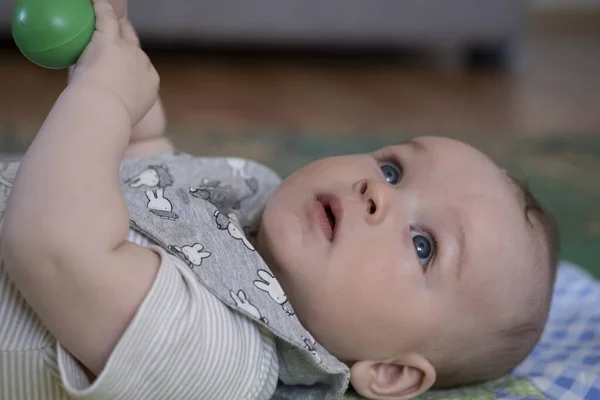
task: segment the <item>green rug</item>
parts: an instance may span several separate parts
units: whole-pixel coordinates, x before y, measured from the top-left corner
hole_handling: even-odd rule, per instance
[[[557,218],[561,235],[562,247],[561,257],[583,266],[600,278],[600,135],[569,135],[530,139],[508,135],[490,135],[466,136],[448,135],[469,143],[484,151],[515,175],[525,180],[535,194]],[[199,132],[173,127],[169,133],[178,149],[195,155],[216,156],[234,156],[250,158],[268,165],[284,176],[310,161],[323,157],[348,153],[363,152],[411,138],[408,134],[386,135],[367,132],[350,134],[310,133],[293,131],[285,132],[248,131],[231,133],[219,132]],[[18,126],[0,126],[0,153],[19,153],[25,150],[36,131],[36,127]]]

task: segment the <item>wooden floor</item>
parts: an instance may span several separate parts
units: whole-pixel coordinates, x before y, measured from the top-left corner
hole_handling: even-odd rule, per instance
[[[420,134],[461,132],[484,134],[535,135],[600,133],[600,34],[562,34],[535,33],[520,49],[519,68],[513,73],[484,70],[465,72],[444,70],[420,64],[399,62],[385,58],[365,60],[358,56],[341,59],[319,58],[265,58],[246,56],[209,56],[200,52],[150,52],[162,79],[162,93],[171,125],[198,129],[281,129],[308,132],[352,132],[399,131]],[[41,69],[29,63],[11,46],[0,49],[0,123],[40,124],[65,84],[65,72]]]

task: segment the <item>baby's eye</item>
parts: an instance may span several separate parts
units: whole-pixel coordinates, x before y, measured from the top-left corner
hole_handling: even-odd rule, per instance
[[[426,234],[419,232],[415,231],[411,231],[412,238],[415,249],[420,262],[425,268],[431,260],[435,252],[435,248],[433,240]]]
[[[385,179],[389,184],[394,185],[398,184],[402,177],[402,170],[398,166],[388,163],[384,163],[380,165],[381,172],[383,172]]]

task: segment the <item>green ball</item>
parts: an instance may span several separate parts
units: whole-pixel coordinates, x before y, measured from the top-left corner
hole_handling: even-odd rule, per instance
[[[93,6],[90,0],[18,0],[15,7],[12,20],[12,35],[19,50],[32,62],[43,67],[56,69],[68,67],[75,64],[91,39],[95,28],[95,16]]]

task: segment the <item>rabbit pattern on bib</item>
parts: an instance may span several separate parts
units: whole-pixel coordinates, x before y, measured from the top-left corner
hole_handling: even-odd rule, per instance
[[[346,390],[349,380],[349,369],[319,345],[299,321],[283,289],[272,272],[257,252],[253,244],[267,199],[280,182],[279,177],[266,167],[248,160],[233,158],[201,158],[180,154],[154,156],[141,160],[127,160],[122,163],[120,172],[122,192],[129,210],[131,227],[187,264],[205,287],[231,309],[251,319],[266,332],[271,334],[276,338],[280,368],[280,380],[286,387],[287,397],[291,388],[297,388],[304,397],[309,390],[319,398],[336,398]]]

